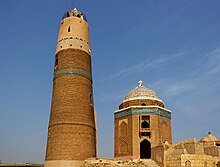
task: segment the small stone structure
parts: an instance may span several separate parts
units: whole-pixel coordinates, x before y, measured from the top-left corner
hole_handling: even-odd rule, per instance
[[[151,149],[153,153],[152,159],[156,162],[162,167],[215,167],[220,167],[220,141],[215,137],[211,134],[209,133],[207,136],[203,137],[200,141],[196,141],[196,139],[194,138],[186,140],[183,141],[175,144],[170,144],[166,142],[162,145]]]

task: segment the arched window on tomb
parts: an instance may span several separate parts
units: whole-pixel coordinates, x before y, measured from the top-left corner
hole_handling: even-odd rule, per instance
[[[140,143],[140,158],[143,159],[150,159],[151,157],[151,143],[147,140],[146,139],[144,140]]]
[[[188,159],[185,163],[185,167],[191,167],[191,163]]]
[[[69,25],[68,30],[69,33],[71,29]]]
[[[146,103],[142,103],[141,106],[146,106]]]
[[[120,154],[125,155],[128,153],[128,145],[124,140],[120,145],[120,150],[119,148]]]
[[[127,134],[127,123],[126,123],[123,121],[120,125],[119,129],[120,127],[120,132],[119,130],[120,134],[120,138],[126,138]]]
[[[143,121],[141,124],[141,128],[150,128],[150,126],[148,122],[147,121]]]

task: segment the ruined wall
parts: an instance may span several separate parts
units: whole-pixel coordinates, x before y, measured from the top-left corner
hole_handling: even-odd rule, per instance
[[[152,148],[152,156],[151,154],[152,160],[153,160],[159,165],[161,166],[159,167],[164,167],[164,159],[165,161],[164,156],[165,149],[163,145],[160,146],[157,146]]]
[[[187,161],[191,163],[191,167],[215,167],[219,160],[219,158],[210,156],[209,155],[201,154],[203,155],[199,154],[182,154],[181,157],[181,166],[186,166]]]
[[[168,156],[166,162],[166,167],[216,167],[218,163],[219,159],[220,158],[209,156],[210,155],[200,154],[182,154],[180,155],[176,155]]]
[[[181,167],[181,155],[177,155],[179,154],[175,155],[166,156],[166,167]]]
[[[84,165],[80,166],[83,167],[159,167],[154,161],[149,159],[139,160],[133,160],[135,161],[129,160],[115,160],[107,158],[89,158],[84,161]]]
[[[208,142],[204,143],[202,142],[198,142],[194,139],[189,139],[182,142],[176,144],[170,145],[169,144],[169,148],[165,153],[165,159],[166,167],[213,167],[217,167],[220,165],[219,160],[220,160],[219,153],[219,147],[215,146],[213,142]]]

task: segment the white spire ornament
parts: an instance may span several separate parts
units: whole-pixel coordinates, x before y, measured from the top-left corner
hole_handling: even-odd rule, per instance
[[[139,82],[138,80],[138,86],[141,87],[143,86],[143,83],[141,79]]]

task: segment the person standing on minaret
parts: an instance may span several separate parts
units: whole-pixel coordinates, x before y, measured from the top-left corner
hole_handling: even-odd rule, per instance
[[[72,166],[76,167],[81,165],[86,158],[96,157],[96,131],[93,101],[92,81],[91,60],[91,55],[89,35],[87,20],[84,14],[75,8],[73,10],[66,12],[61,22],[56,50],[55,62],[54,69],[53,88],[51,109],[50,118],[48,129],[48,137],[45,163],[44,167],[63,167]]]

